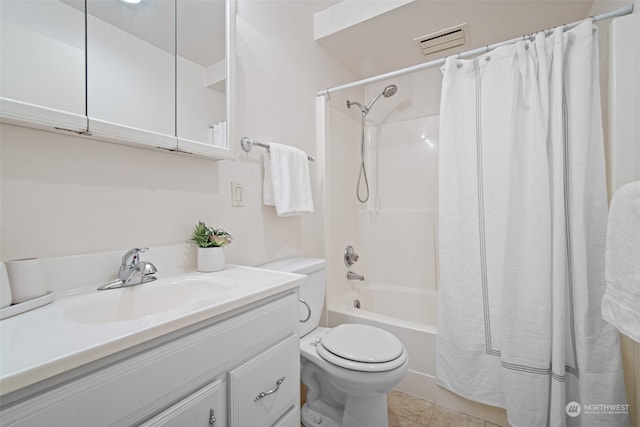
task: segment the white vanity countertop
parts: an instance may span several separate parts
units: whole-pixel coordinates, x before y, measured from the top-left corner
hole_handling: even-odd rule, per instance
[[[228,265],[225,270],[214,273],[202,273],[194,272],[165,277],[159,274],[157,281],[127,288],[98,291],[93,288],[59,294],[51,304],[0,321],[0,396],[37,382],[207,319],[226,313],[256,301],[299,286],[304,276],[241,266]]]

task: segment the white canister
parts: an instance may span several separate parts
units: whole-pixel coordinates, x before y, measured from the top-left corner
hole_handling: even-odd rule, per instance
[[[12,296],[10,284],[8,275],[6,267],[4,263],[0,263],[0,308],[4,308],[10,306],[12,303]]]
[[[40,259],[36,258],[26,258],[24,259],[11,260],[5,262],[8,273],[11,288],[13,303],[20,303],[26,301],[45,295],[48,290],[45,274]]]

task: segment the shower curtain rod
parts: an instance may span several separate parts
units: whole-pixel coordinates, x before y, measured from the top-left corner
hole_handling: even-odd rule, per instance
[[[358,86],[376,82],[390,78],[437,66],[443,65],[447,57],[445,57],[383,74],[376,76],[329,88],[318,91],[317,96],[329,96],[333,92]],[[453,55],[459,58],[463,58],[480,54],[485,53],[498,47],[514,43],[534,34],[532,33],[505,41],[489,45]],[[629,5],[619,9],[590,17],[594,23],[596,22],[616,17],[627,15],[633,12],[633,5]],[[565,31],[575,27],[586,20],[585,19],[575,22],[563,25]]]

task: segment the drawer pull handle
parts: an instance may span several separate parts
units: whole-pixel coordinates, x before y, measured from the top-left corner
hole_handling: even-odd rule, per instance
[[[259,393],[254,399],[254,403],[255,402],[261,399],[278,391],[280,386],[284,381],[286,377],[283,377],[276,381],[276,386],[274,389],[264,392]]]
[[[307,302],[302,299],[299,299],[299,303],[300,302],[305,305],[306,308],[308,312],[306,318],[302,320],[299,321],[300,323],[304,323],[308,321],[310,319],[311,315],[311,310]]]
[[[209,420],[209,425],[213,427],[215,427],[216,423],[215,411],[212,409],[210,409]]]

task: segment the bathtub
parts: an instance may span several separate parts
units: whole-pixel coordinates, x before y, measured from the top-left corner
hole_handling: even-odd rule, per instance
[[[405,377],[395,389],[496,424],[506,426],[507,422],[504,410],[470,401],[438,386],[435,379],[435,361],[437,302],[437,292],[379,284],[356,284],[352,289],[334,298],[327,306],[327,322],[330,327],[345,323],[366,324],[382,328],[392,333],[401,340],[407,349],[410,358],[409,369]]]

